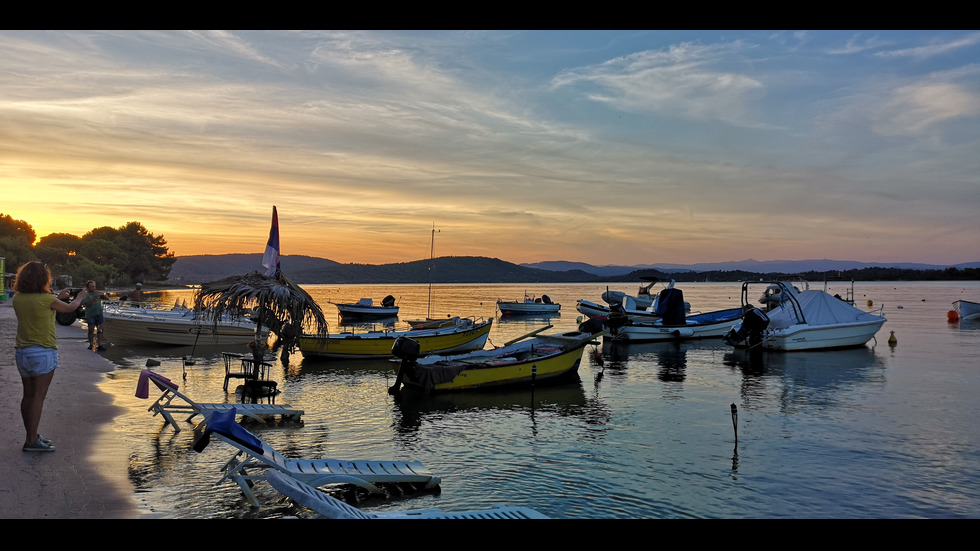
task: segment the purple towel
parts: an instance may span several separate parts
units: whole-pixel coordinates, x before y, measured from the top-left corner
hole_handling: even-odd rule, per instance
[[[157,387],[164,391],[171,389],[177,390],[178,386],[168,379],[149,370],[143,370],[139,378],[135,395],[137,398],[146,399],[149,397],[149,382],[152,380]]]

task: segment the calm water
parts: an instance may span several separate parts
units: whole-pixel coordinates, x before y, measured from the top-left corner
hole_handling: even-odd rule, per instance
[[[273,373],[283,392],[276,400],[306,409],[304,423],[251,428],[286,456],[358,459],[418,459],[443,478],[442,493],[360,503],[367,510],[439,507],[450,511],[503,502],[531,507],[559,518],[655,518],[912,517],[975,518],[980,516],[980,378],[976,359],[980,354],[980,322],[947,323],[946,314],[955,299],[980,300],[980,283],[856,284],[857,304],[871,300],[889,318],[874,343],[848,351],[764,354],[758,362],[715,341],[604,347],[600,364],[588,348],[577,382],[552,388],[438,397],[419,402],[398,403],[386,393],[398,368],[394,363],[305,361],[298,353],[288,367],[277,365]],[[106,354],[121,367],[102,385],[127,412],[111,427],[113,442],[131,451],[130,474],[143,510],[167,518],[268,517],[297,514],[264,483],[256,492],[270,506],[252,512],[232,483],[215,484],[233,449],[217,442],[200,454],[193,451],[194,430],[173,431],[147,412],[148,402],[133,397],[137,378],[148,357],[162,362],[155,370],[176,381],[187,395],[198,401],[237,401],[222,390],[221,348],[199,346],[193,351],[197,363],[183,371],[180,359],[191,348],[163,349],[115,346]],[[495,318],[491,341],[498,344],[551,322],[557,331],[577,328],[576,298],[598,301],[606,285],[434,285],[432,315],[458,314]],[[401,320],[426,316],[427,286],[307,286],[336,328],[336,309],[327,302],[396,296]],[[510,321],[496,317],[495,301],[520,299],[524,294],[547,295],[563,305],[561,316]],[[706,311],[738,305],[740,288],[736,283],[679,284],[694,309]],[[190,290],[165,294],[162,302],[193,298]],[[636,284],[614,284],[609,288],[635,293]],[[893,330],[899,342],[893,347],[886,341]]]

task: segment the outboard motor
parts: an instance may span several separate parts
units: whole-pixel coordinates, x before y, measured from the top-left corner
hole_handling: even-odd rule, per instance
[[[655,314],[661,317],[663,325],[684,325],[686,321],[685,309],[683,297],[683,293],[680,289],[668,288],[661,291],[658,297]]]
[[[388,308],[389,308],[395,305],[396,298],[391,295],[387,295],[382,301],[382,306]]]
[[[603,331],[604,327],[603,320],[593,317],[583,322],[578,326],[578,330],[584,333],[588,333],[593,335],[602,331]]]
[[[761,310],[757,308],[752,308],[743,314],[742,321],[737,330],[734,327],[724,339],[726,343],[732,346],[736,346],[745,341],[749,347],[753,347],[761,343],[763,338],[763,334],[770,322],[769,317]]]
[[[391,353],[402,360],[397,374],[395,382],[388,390],[389,395],[400,396],[404,370],[413,370],[417,359],[420,355],[420,344],[416,341],[410,338],[404,336],[400,336],[394,341]]]

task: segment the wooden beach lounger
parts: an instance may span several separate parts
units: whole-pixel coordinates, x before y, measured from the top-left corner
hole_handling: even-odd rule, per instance
[[[293,408],[287,404],[245,404],[223,403],[197,403],[178,391],[178,386],[167,378],[149,370],[143,370],[137,386],[136,397],[144,399],[149,398],[149,382],[153,383],[164,392],[147,410],[153,412],[154,416],[158,414],[162,415],[168,424],[172,425],[175,431],[179,432],[181,428],[173,419],[174,414],[189,414],[186,420],[189,421],[200,414],[206,421],[214,412],[225,412],[233,409],[239,414],[264,423],[266,418],[272,416],[280,416],[284,419],[298,420],[304,414],[303,410]],[[174,399],[178,399],[184,403],[173,403]]]
[[[246,429],[235,422],[236,412],[234,408],[227,411],[215,412],[208,418],[206,431],[194,446],[195,451],[202,452],[209,442],[212,435],[240,450],[221,468],[227,473],[218,481],[219,484],[229,478],[236,482],[252,506],[260,507],[251,487],[254,480],[264,480],[272,471],[277,471],[315,487],[331,484],[349,484],[362,488],[374,494],[385,494],[380,485],[396,485],[405,490],[406,486],[415,491],[438,489],[441,480],[433,475],[420,461],[376,461],[325,459],[291,459],[285,457]],[[247,469],[258,468],[258,474],[250,474]]]
[[[456,512],[444,512],[438,509],[431,509],[373,513],[368,513],[332,497],[301,481],[274,471],[268,473],[267,480],[275,489],[295,502],[317,513],[323,518],[336,519],[545,519],[550,518],[530,508],[495,505],[488,509]]]

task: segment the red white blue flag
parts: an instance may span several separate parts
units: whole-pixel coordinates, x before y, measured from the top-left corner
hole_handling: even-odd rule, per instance
[[[270,277],[279,277],[280,267],[279,256],[280,258],[279,228],[277,210],[275,206],[273,207],[272,224],[267,245],[263,259],[262,264],[266,269],[266,275]]]

